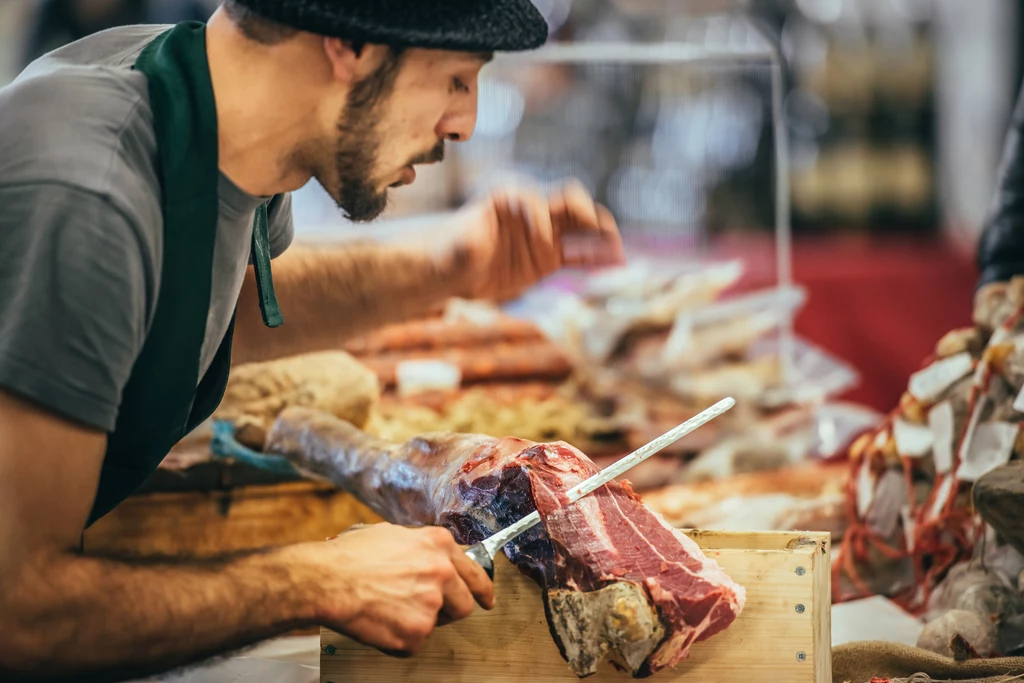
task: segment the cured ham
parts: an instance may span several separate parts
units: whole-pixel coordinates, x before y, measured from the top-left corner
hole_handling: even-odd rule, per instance
[[[397,524],[445,526],[464,545],[475,543],[537,509],[544,522],[506,546],[503,552],[543,589],[549,627],[561,653],[578,676],[592,675],[605,660],[639,678],[677,664],[687,656],[690,646],[729,627],[743,608],[746,593],[688,538],[642,504],[627,483],[612,483],[569,507],[566,491],[599,470],[582,452],[564,443],[536,443],[520,439],[449,433],[427,434],[399,444],[379,440],[328,414],[305,408],[289,408],[281,414],[268,436],[267,452],[287,456],[300,470],[346,489],[387,520]]]

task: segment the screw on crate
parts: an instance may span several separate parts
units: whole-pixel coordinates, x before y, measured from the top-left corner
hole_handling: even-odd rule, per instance
[[[802,613],[806,610],[803,604],[797,604],[795,607],[795,611],[798,613]]]
[[[801,662],[805,661],[806,659],[806,654],[803,652],[798,652],[796,656],[797,660]]]
[[[798,566],[795,571],[795,573],[799,576],[803,576],[805,573],[805,568],[801,566]]]

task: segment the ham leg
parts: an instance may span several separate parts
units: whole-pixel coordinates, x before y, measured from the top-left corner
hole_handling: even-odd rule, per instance
[[[563,442],[540,444],[519,439],[448,433],[426,434],[401,444],[383,442],[332,416],[305,408],[289,408],[280,415],[268,438],[267,452],[287,456],[299,469],[349,491],[383,517],[396,524],[445,526],[464,545],[475,543],[537,509],[544,522],[509,544],[503,550],[511,561],[544,589],[546,613],[551,632],[562,654],[579,677],[594,673],[604,659],[640,678],[684,660],[691,645],[727,628],[741,611],[746,594],[695,543],[642,504],[627,484],[611,483],[571,506],[566,506],[568,489],[599,470],[583,453]]]

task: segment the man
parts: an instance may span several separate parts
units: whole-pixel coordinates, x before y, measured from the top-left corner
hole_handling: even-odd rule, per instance
[[[444,530],[370,526],[324,541],[206,563],[134,562],[80,552],[82,530],[137,489],[175,442],[211,413],[220,400],[231,362],[254,361],[336,346],[344,337],[424,311],[454,295],[505,300],[564,265],[595,266],[622,262],[621,242],[610,214],[572,186],[549,199],[524,191],[499,193],[464,209],[434,242],[390,248],[368,245],[325,251],[288,249],[292,231],[288,194],[314,177],[353,220],[370,221],[386,207],[388,188],[414,181],[416,164],[442,159],[445,140],[468,140],[475,125],[477,74],[492,51],[532,49],[546,40],[546,24],[528,0],[474,0],[428,3],[421,0],[227,0],[206,26],[127,27],[85,38],[35,62],[0,95],[0,556],[0,680],[120,680],[170,669],[304,626],[325,625],[390,653],[414,653],[434,627],[493,604],[492,585]]]

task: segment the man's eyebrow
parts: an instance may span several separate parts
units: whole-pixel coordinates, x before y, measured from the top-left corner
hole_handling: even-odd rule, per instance
[[[494,56],[494,52],[477,52],[472,55],[482,63],[486,64],[492,61]]]

